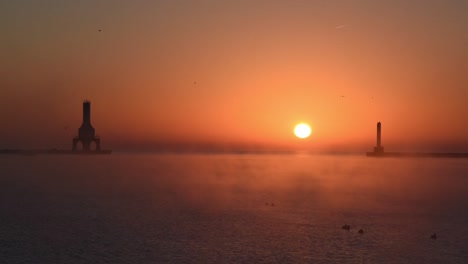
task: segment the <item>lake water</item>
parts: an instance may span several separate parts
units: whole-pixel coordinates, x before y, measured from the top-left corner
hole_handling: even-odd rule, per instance
[[[398,158],[368,158],[364,156],[300,155],[235,155],[117,154],[106,156],[0,156],[0,263],[468,263],[468,159]],[[352,226],[348,232],[340,227],[345,224]],[[428,238],[437,232],[437,240]],[[357,234],[362,227],[364,234]]]

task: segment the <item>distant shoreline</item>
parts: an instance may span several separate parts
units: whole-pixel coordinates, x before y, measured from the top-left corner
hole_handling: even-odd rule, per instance
[[[332,155],[353,155],[360,156],[359,152],[326,152],[320,153],[289,151],[163,151],[158,151],[140,152],[143,153],[166,154],[204,154],[208,155],[219,154],[250,155],[248,154],[259,155],[265,154],[270,155]],[[85,151],[81,150],[79,151],[55,149],[0,149],[0,155],[18,155],[23,156],[46,155],[109,155],[113,153],[113,150]],[[367,157],[383,158],[388,157],[421,157],[444,158],[468,158],[468,153],[437,153],[415,152],[366,152]]]
[[[427,157],[446,158],[468,158],[468,153],[434,153],[406,152],[368,152],[367,151],[366,156],[371,157]]]
[[[39,150],[33,150],[13,149],[2,149],[1,151],[0,149],[0,154],[19,155],[23,155],[27,156],[38,155],[46,154],[57,155],[108,155],[112,153],[112,150],[84,151],[62,150],[57,149]]]

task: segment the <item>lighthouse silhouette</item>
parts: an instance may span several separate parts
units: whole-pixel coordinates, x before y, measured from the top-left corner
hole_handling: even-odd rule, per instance
[[[96,145],[96,151],[100,151],[100,138],[95,135],[95,130],[91,124],[91,105],[90,101],[86,100],[83,103],[83,119],[81,127],[78,130],[78,136],[73,139],[73,145],[72,150],[77,152],[77,143],[81,143],[83,147],[83,151],[91,151],[90,145],[93,141]]]
[[[384,148],[381,144],[381,122],[378,122],[377,125],[377,143],[375,147],[374,148],[374,153],[382,153],[384,152]]]

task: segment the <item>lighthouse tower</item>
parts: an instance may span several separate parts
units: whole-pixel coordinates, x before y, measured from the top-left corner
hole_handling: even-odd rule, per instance
[[[381,124],[379,121],[377,124],[377,144],[374,148],[374,153],[383,153],[384,151],[383,145],[382,147],[381,144]]]
[[[95,130],[91,124],[91,103],[88,101],[83,101],[83,119],[81,127],[78,130],[78,136],[73,139],[73,146],[72,150],[77,152],[77,145],[80,141],[83,147],[83,151],[91,151],[90,146],[93,141],[96,145],[96,151],[100,151],[100,138],[95,135]]]

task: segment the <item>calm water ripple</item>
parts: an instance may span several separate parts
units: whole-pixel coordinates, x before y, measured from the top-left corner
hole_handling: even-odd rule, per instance
[[[233,155],[181,155],[118,154],[104,157],[35,156],[31,157],[0,156],[0,263],[468,263],[468,159],[378,159],[355,156]],[[348,232],[340,227],[345,224],[352,226]],[[437,232],[437,240],[428,238]],[[364,234],[357,234],[362,227]]]

